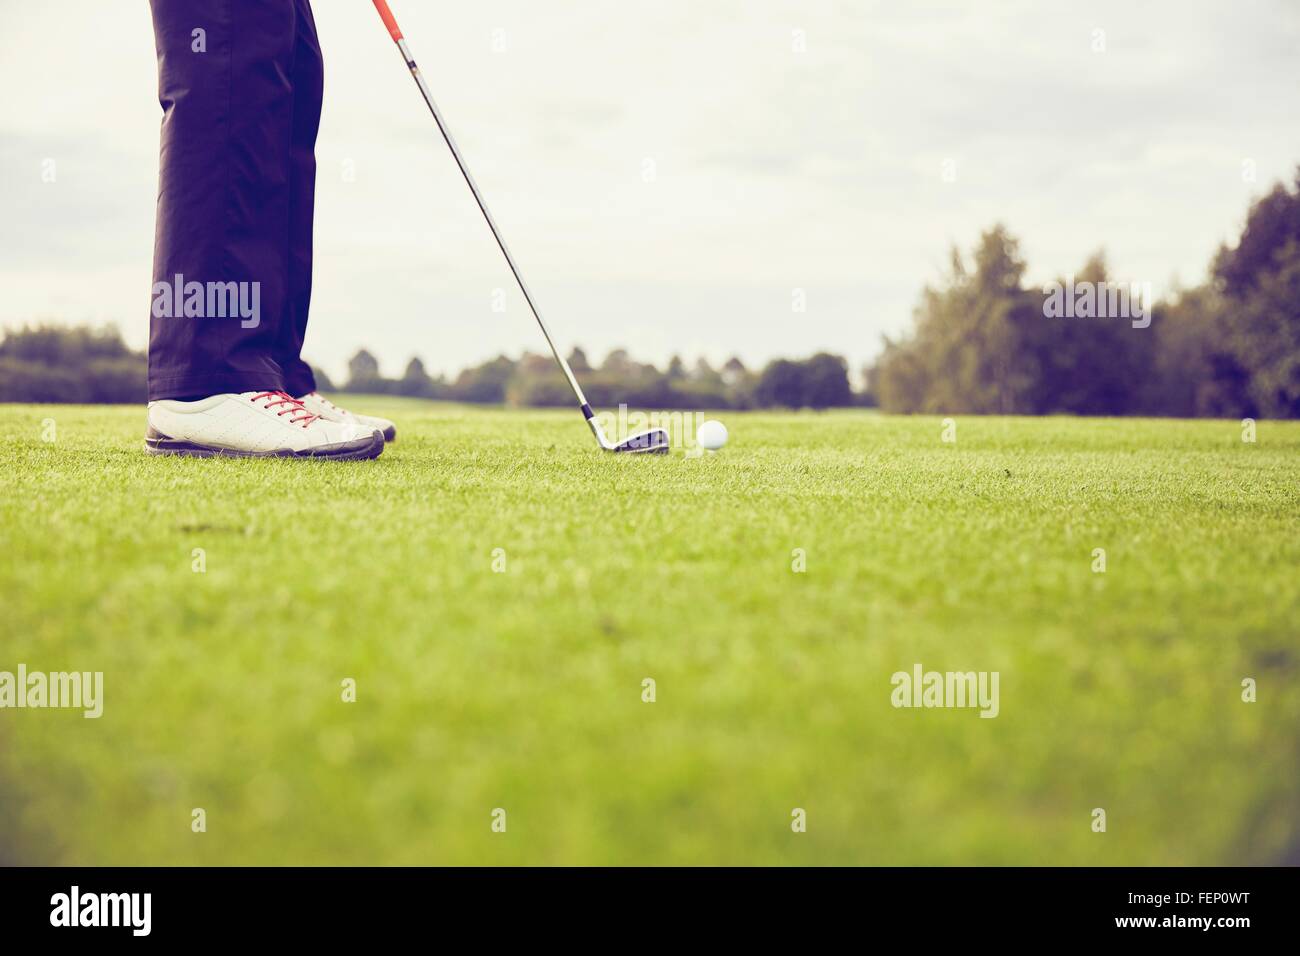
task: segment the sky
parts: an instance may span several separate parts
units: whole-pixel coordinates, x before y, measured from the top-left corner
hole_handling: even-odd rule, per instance
[[[389,1],[558,344],[600,358],[615,346],[662,365],[672,354],[755,364],[827,350],[846,356],[855,371],[877,354],[883,337],[906,334],[921,288],[942,278],[952,245],[968,249],[997,221],[1019,238],[1032,283],[1073,272],[1102,247],[1116,279],[1151,282],[1156,295],[1200,281],[1216,248],[1239,233],[1249,203],[1300,165],[1300,2],[1293,0],[882,2],[822,0],[657,0],[653,5],[561,0]],[[314,298],[304,357],[336,376],[359,347],[369,348],[392,376],[417,354],[431,371],[451,372],[501,353],[544,350],[544,343],[393,44],[368,0],[314,0],[327,77],[318,159]],[[150,10],[145,0],[0,1],[0,326],[46,321],[118,325],[132,346],[147,344],[160,114]]]

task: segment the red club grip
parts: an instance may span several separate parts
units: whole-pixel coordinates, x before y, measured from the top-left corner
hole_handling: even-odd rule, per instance
[[[375,6],[380,16],[394,41],[399,41],[403,39],[401,31],[390,9],[386,0],[373,0]]]

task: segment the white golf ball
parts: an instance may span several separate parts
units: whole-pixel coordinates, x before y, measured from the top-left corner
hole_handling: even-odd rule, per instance
[[[715,451],[723,447],[728,439],[727,430],[723,424],[716,420],[708,420],[701,424],[697,433],[697,442],[703,448],[711,451]]]

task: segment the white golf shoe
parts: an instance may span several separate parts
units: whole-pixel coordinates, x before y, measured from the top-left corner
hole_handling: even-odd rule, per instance
[[[344,460],[377,458],[384,448],[384,440],[380,430],[361,423],[341,423],[328,420],[310,411],[298,400],[279,390],[217,394],[197,401],[160,400],[148,403],[145,451],[158,455],[326,458]]]
[[[344,409],[325,398],[314,390],[298,399],[308,411],[332,422],[364,425],[380,432],[387,442],[395,441],[395,423],[382,417],[357,414]]]

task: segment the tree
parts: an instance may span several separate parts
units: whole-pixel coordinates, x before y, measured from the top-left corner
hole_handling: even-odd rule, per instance
[[[724,377],[714,370],[706,358],[701,356],[697,360],[692,369],[689,376],[692,382],[720,391],[725,387]]]
[[[316,383],[317,390],[331,392],[336,391],[336,387],[326,372],[311,364],[310,368]]]
[[[348,362],[349,380],[346,389],[352,392],[365,392],[369,391],[382,392],[384,383],[380,371],[377,359],[365,349],[360,349]]]
[[[853,404],[853,393],[849,382],[847,362],[842,357],[826,353],[818,353],[804,363],[804,403],[815,409],[823,409],[831,407],[845,407]]]
[[[1033,302],[1020,286],[1025,267],[1015,240],[1000,224],[983,234],[973,256],[974,271],[968,270],[959,249],[951,249],[948,270],[937,287],[927,285],[915,313],[915,331],[907,341],[887,342],[875,377],[882,407],[889,411],[944,413],[1007,413],[1027,410],[1025,392],[1034,379],[1029,357],[1018,348],[1019,330],[1032,320]]]
[[[429,376],[421,359],[413,356],[410,360],[401,379],[398,384],[397,391],[403,395],[418,397],[433,397],[436,391],[433,380]]]
[[[1219,346],[1216,335],[1221,314],[1220,295],[1210,286],[1204,285],[1195,289],[1176,292],[1171,300],[1157,304],[1150,331],[1153,335],[1152,359],[1146,380],[1141,386],[1138,407],[1142,414],[1186,417],[1215,414],[1210,408],[1221,407],[1208,388],[1212,380],[1211,356]]]
[[[876,397],[882,409],[893,412],[916,412],[925,408],[929,378],[919,349],[908,344],[895,342],[885,337],[881,354],[869,375],[869,389]]]
[[[755,393],[755,397],[760,406],[782,406],[790,408],[799,408],[805,405],[805,390],[804,369],[799,363],[783,359],[773,361],[766,366],[760,376]]]
[[[1017,241],[1000,225],[982,234],[968,271],[960,251],[952,250],[950,268],[938,286],[924,288],[912,337],[901,342],[888,342],[868,383],[885,410],[903,412],[1002,414],[1122,414],[1137,410],[1152,360],[1154,338],[1149,329],[1134,328],[1130,319],[1114,316],[1085,318],[1054,313],[1046,307],[1045,291],[1023,287],[1024,266]],[[1103,253],[1092,255],[1075,280],[1105,291],[1109,280]]]
[[[620,348],[611,351],[607,356],[601,366],[601,371],[617,375],[625,375],[634,371],[634,366],[626,350]]]
[[[860,372],[864,385],[863,390],[858,396],[858,404],[864,407],[875,407],[879,406],[877,374],[877,366],[873,363],[868,363],[861,368]]]
[[[506,400],[508,404],[524,406],[563,406],[572,404],[573,396],[564,377],[551,357],[527,352],[515,365],[506,388]]]
[[[464,370],[460,373],[451,389],[452,397],[459,401],[490,403],[499,403],[505,400],[507,385],[514,371],[514,363],[507,357],[502,355],[477,367]]]
[[[1232,334],[1234,359],[1250,373],[1249,396],[1259,414],[1276,417],[1300,418],[1300,241],[1292,239],[1274,256],[1273,267],[1257,274],[1253,287],[1228,310],[1228,324]]]
[[[1022,333],[1017,344],[1025,359],[1022,365],[1026,380],[1021,392],[1025,399],[1016,410],[1037,414],[1062,412],[1090,415],[1119,415],[1138,412],[1143,404],[1142,392],[1150,378],[1155,336],[1150,328],[1134,328],[1132,320],[1121,317],[1091,317],[1049,316],[1042,297],[1034,296],[1034,307],[1022,323]],[[1103,252],[1094,253],[1074,278],[1076,288],[1088,283],[1102,291],[1113,285]],[[1120,289],[1131,289],[1126,283],[1116,283]],[[1067,280],[1057,279],[1064,289]]]
[[[1257,285],[1263,276],[1277,272],[1283,265],[1282,258],[1289,243],[1300,242],[1300,168],[1296,175],[1296,192],[1291,192],[1279,182],[1267,195],[1253,203],[1249,211],[1246,225],[1236,247],[1221,247],[1213,265],[1213,274],[1221,290],[1231,298],[1242,299]]]
[[[1245,228],[1235,248],[1221,248],[1213,267],[1213,280],[1224,296],[1223,332],[1227,344],[1215,362],[1216,380],[1229,388],[1235,384],[1245,396],[1244,414],[1295,417],[1300,416],[1300,174],[1298,170],[1295,192],[1280,185],[1250,207]]]

